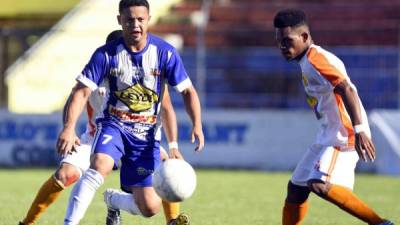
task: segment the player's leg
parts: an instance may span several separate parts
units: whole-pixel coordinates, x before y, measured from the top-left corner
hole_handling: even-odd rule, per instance
[[[282,225],[300,225],[302,221],[305,217],[307,213],[308,209],[308,198],[310,191],[307,185],[307,181],[312,169],[312,167],[315,163],[319,154],[319,150],[312,145],[303,156],[297,165],[291,179],[288,184],[287,189],[287,194],[284,205],[283,210],[282,221]]]
[[[136,203],[141,213],[144,217],[151,217],[158,213],[160,211],[161,205],[161,200],[156,193],[153,187],[151,186],[149,187],[132,187],[131,190],[133,194],[134,198],[134,200]]]
[[[174,203],[163,200],[162,199],[162,204],[164,212],[164,214],[167,224],[172,220],[177,218],[179,214],[180,208],[180,204],[178,203]],[[164,161],[168,159],[169,158],[168,154],[165,149],[161,146],[160,147],[160,156],[162,161]]]
[[[283,210],[282,225],[300,225],[302,221],[305,217],[307,213],[308,209],[308,198],[310,191],[308,187],[296,185],[289,181],[287,189],[287,195],[284,206]]]
[[[328,201],[334,204],[350,214],[371,225],[376,225],[384,223],[386,221],[378,215],[365,203],[355,195],[352,191],[354,183],[354,173],[358,157],[356,151],[339,151],[339,149],[332,147],[327,147],[322,149],[318,167],[315,168],[308,182],[308,185],[311,191]]]
[[[82,143],[82,145],[77,147],[77,151],[69,154],[61,160],[60,165],[56,172],[42,185],[37,194],[25,218],[21,223],[27,225],[34,224],[42,213],[56,200],[65,187],[67,187],[74,183],[80,178],[82,170],[87,168],[89,164],[90,151],[90,147],[86,144]]]
[[[103,124],[98,132],[97,132],[95,140],[93,144],[95,150],[93,155],[92,155],[90,167],[76,184],[71,194],[68,209],[64,221],[64,225],[77,225],[83,217],[93,198],[96,191],[103,183],[105,178],[112,170],[116,163],[114,162],[118,162],[122,155],[121,149],[122,145],[121,137],[118,129],[115,129],[115,127]]]
[[[42,185],[37,193],[35,198],[32,203],[24,219],[20,224],[27,225],[32,225],[38,220],[40,216],[49,206],[51,204],[56,200],[65,187],[63,183],[55,177],[55,174],[52,174]]]
[[[113,158],[106,154],[102,153],[97,153],[93,155],[92,162],[90,167],[85,173],[75,186],[73,192],[70,197],[69,204],[64,221],[64,225],[77,225],[83,217],[93,198],[98,188],[104,183],[104,179],[109,173],[112,169],[114,165],[114,161]]]
[[[125,193],[121,191],[111,189],[107,189],[104,194],[104,199],[108,208],[108,213],[106,223],[108,225],[114,225],[119,224],[120,218],[115,212],[119,210],[123,210],[134,215],[138,215],[146,217],[150,217],[154,215],[160,210],[161,204],[161,200],[155,192],[154,188],[152,186],[152,175],[155,169],[160,164],[160,158],[159,143],[157,142],[150,145],[144,144],[134,140],[129,140],[129,134],[125,140],[127,141],[125,148],[126,149],[125,154],[121,159],[120,180],[122,190],[133,193]]]
[[[163,200],[162,199],[162,204],[167,225],[189,225],[189,216],[183,213],[180,213],[180,203],[178,202],[170,202]],[[161,160],[164,161],[168,159],[169,158],[168,154],[165,149],[161,146],[160,147],[160,152]]]

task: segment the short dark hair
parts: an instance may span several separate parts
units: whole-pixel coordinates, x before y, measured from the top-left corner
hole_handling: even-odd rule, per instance
[[[115,30],[110,33],[108,35],[106,39],[106,43],[109,43],[118,39],[123,36],[122,30]]]
[[[143,6],[147,8],[147,10],[150,10],[150,8],[149,4],[147,0],[121,0],[119,3],[119,10],[120,14],[124,9],[134,6]]]
[[[276,28],[293,27],[297,27],[303,25],[307,25],[306,15],[303,11],[296,9],[287,9],[279,11],[275,16],[274,19],[274,27]]]

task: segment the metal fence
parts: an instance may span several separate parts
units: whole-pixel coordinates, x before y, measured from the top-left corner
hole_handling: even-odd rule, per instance
[[[206,55],[206,71],[204,79],[205,89],[201,96],[204,96],[203,106],[211,108],[278,108],[282,109],[307,108],[304,92],[301,81],[301,73],[296,63],[289,63],[284,60],[276,48],[266,47],[217,50],[208,49]],[[380,108],[391,109],[399,108],[399,49],[396,45],[392,47],[358,46],[336,47],[322,46],[336,54],[344,63],[351,79],[357,88],[367,110]],[[196,49],[183,49],[182,57],[188,71],[196,86],[199,78],[196,74]],[[173,94],[178,107],[182,105],[181,97]]]

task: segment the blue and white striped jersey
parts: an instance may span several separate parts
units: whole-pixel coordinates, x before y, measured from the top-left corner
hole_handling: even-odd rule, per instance
[[[95,51],[90,60],[81,73],[76,79],[94,91],[104,82],[106,89],[105,99],[102,109],[102,113],[98,116],[97,120],[112,120],[118,123],[127,131],[142,140],[160,140],[161,136],[160,130],[161,122],[159,118],[160,106],[165,82],[180,92],[184,90],[192,85],[191,81],[187,74],[177,50],[165,41],[151,34],[148,34],[147,43],[144,49],[139,52],[133,52],[125,46],[123,38],[102,46]]]

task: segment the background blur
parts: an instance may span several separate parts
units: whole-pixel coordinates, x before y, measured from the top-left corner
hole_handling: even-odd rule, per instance
[[[203,109],[206,147],[202,154],[194,154],[189,139],[190,124],[183,110],[182,100],[178,93],[172,93],[174,104],[178,113],[180,145],[185,156],[193,165],[201,167],[236,168],[271,170],[289,170],[294,168],[302,154],[313,141],[317,131],[318,125],[306,103],[299,70],[296,64],[284,61],[276,48],[272,20],[277,10],[294,7],[302,9],[307,13],[315,43],[331,51],[343,60],[369,114],[369,118],[378,152],[378,160],[373,164],[359,164],[359,170],[400,176],[400,0],[269,0],[150,0],[152,19],[151,32],[163,37],[179,49],[185,65],[201,97]],[[49,0],[2,0],[0,12],[0,167],[53,166],[58,163],[54,148],[57,135],[61,127],[61,109],[78,75],[96,48],[104,43],[106,35],[111,31],[119,28],[116,20],[118,0],[60,0],[56,2]],[[83,117],[79,132],[83,131],[86,122]]]

